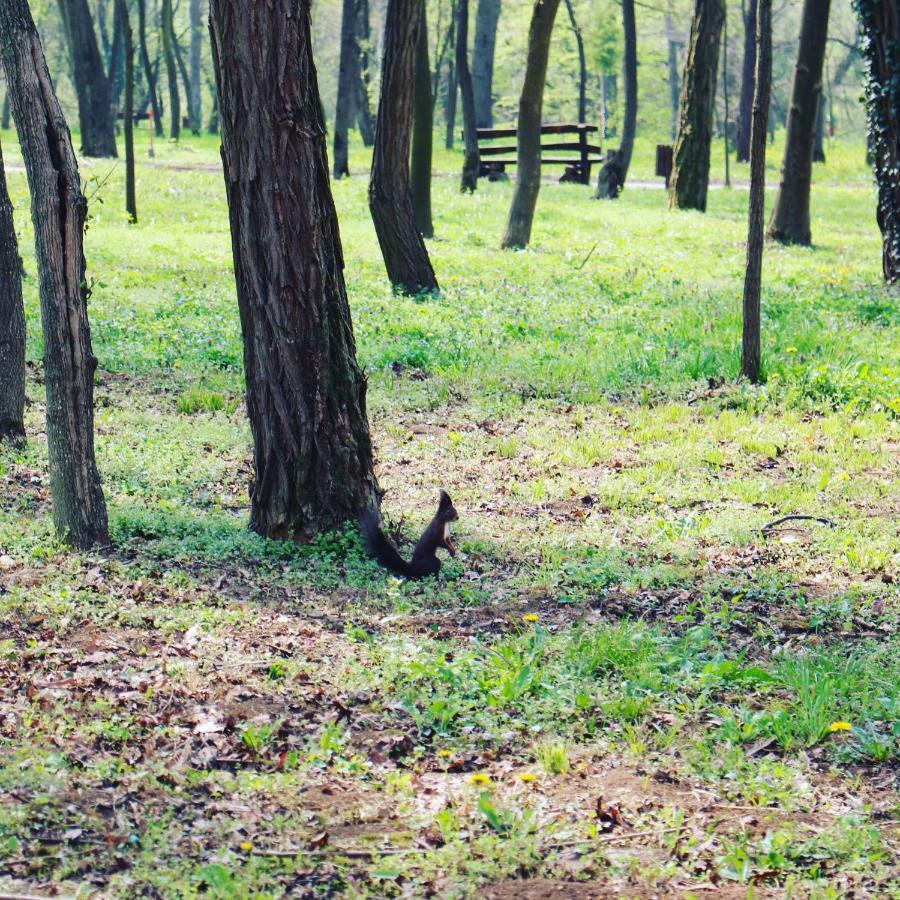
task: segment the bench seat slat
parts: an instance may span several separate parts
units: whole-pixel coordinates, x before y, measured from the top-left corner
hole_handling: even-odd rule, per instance
[[[580,132],[591,133],[598,131],[598,126],[584,123],[563,124],[544,125],[541,129],[541,134],[560,134],[571,133],[575,134]],[[476,135],[479,140],[486,140],[517,136],[517,128],[481,128],[476,130]]]
[[[574,157],[570,156],[566,157],[546,156],[542,155],[541,160],[541,164],[554,164],[579,165],[581,161],[580,157]],[[489,165],[517,165],[517,158],[508,158],[498,159],[492,158],[484,160],[484,164]],[[597,164],[604,161],[602,157],[593,156],[589,156],[586,161],[591,164]]]

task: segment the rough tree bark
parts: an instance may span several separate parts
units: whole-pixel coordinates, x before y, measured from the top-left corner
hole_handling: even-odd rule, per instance
[[[771,0],[758,0],[757,5],[754,94],[751,118],[750,187],[746,268],[743,296],[742,350],[741,375],[753,383],[758,383],[761,375],[761,279],[764,238],[765,166],[767,124],[771,90],[772,41],[771,28]]]
[[[524,80],[520,99],[518,122],[516,183],[505,232],[501,244],[502,248],[522,249],[529,243],[535,209],[540,186],[542,105],[553,25],[560,0],[534,0],[528,42]]]
[[[431,187],[433,144],[433,107],[431,93],[431,77],[425,3],[423,2],[422,20],[417,45],[413,110],[413,125],[411,159],[411,187],[417,224],[423,237],[431,238],[434,234],[431,199]]]
[[[622,0],[624,51],[623,65],[625,102],[624,118],[622,136],[619,148],[608,153],[606,162],[601,166],[598,175],[597,187],[594,196],[598,199],[614,199],[619,196],[624,186],[633,152],[636,129],[638,96],[636,28],[634,0]],[[615,93],[615,80],[610,78],[611,95]]]
[[[738,124],[735,143],[736,159],[740,162],[748,162],[750,157],[750,135],[752,123],[752,111],[755,88],[757,6],[758,0],[750,0],[746,8],[742,0],[742,12],[744,24],[744,40],[741,89],[737,124]]]
[[[866,90],[869,130],[873,151],[874,170],[878,187],[877,220],[883,236],[883,268],[885,280],[893,285],[900,280],[900,11],[896,3],[883,0],[855,0],[863,37],[863,53],[867,74]]]
[[[579,62],[579,73],[578,96],[577,119],[578,123],[587,123],[587,102],[586,98],[587,82],[587,73],[586,56],[583,36],[575,15],[572,0],[564,0],[571,28],[576,40]]]
[[[811,241],[810,214],[810,199],[813,143],[822,87],[822,77],[830,8],[830,0],[804,0],[797,61],[794,73],[791,102],[789,109],[780,184],[776,196],[768,229],[768,237],[784,244],[810,245]]]
[[[126,0],[116,0],[116,14],[121,18],[123,39],[125,79],[124,128],[125,157],[126,209],[131,223],[136,224],[138,220],[136,202],[134,142],[134,51],[133,32],[129,17]]]
[[[464,161],[462,170],[460,187],[462,192],[474,192],[477,188],[480,160],[476,130],[476,115],[474,93],[468,58],[468,32],[469,4],[468,0],[457,0],[457,28],[455,61],[457,77],[459,82],[463,114],[464,138]]]
[[[674,150],[673,169],[670,181],[669,208],[706,210],[713,118],[722,29],[725,19],[725,0],[696,0],[687,55],[682,82],[679,128]]]
[[[379,501],[365,404],[366,380],[356,360],[353,332],[343,273],[343,259],[336,213],[329,184],[326,138],[312,53],[308,4],[303,0],[271,0],[262,4],[240,0],[210,0],[210,31],[221,117],[222,150],[244,350],[248,410],[254,442],[255,481],[251,489],[251,529],[271,538],[306,541],[322,530],[336,529]]]
[[[497,27],[501,9],[501,0],[478,0],[471,72],[474,96],[476,127],[487,128],[493,127],[493,102],[492,89]]]
[[[153,125],[156,136],[161,137],[163,133],[161,110],[159,100],[157,76],[150,59],[147,39],[146,6],[146,0],[137,0],[139,42],[141,62],[148,91],[153,115]]]
[[[370,85],[371,79],[369,5],[368,0],[356,0],[356,13],[357,29],[356,36],[359,55],[357,68],[359,76],[356,83],[356,99],[355,103],[357,123],[361,138],[365,147],[370,147],[374,145],[375,124],[371,106]]]
[[[86,306],[87,293],[83,239],[87,203],[81,189],[76,159],[67,125],[53,89],[41,44],[26,0],[4,0],[0,5],[0,50],[31,193],[43,334],[48,453],[54,520],[58,533],[80,550],[108,543],[106,508],[94,454],[93,421],[93,376],[97,361],[92,353]]]
[[[18,444],[24,441],[25,371],[25,322],[21,281],[22,271],[13,218],[13,207],[8,193],[1,147],[0,149],[0,442]]]
[[[81,150],[86,156],[101,157],[117,157],[111,85],[104,68],[87,0],[58,0],[61,18],[72,67],[72,74],[77,96],[81,134]]]
[[[170,138],[177,141],[180,137],[181,127],[181,113],[177,66],[174,45],[175,41],[172,0],[162,0],[160,15],[160,27],[162,48],[169,94]]]
[[[189,10],[190,32],[189,58],[190,78],[190,86],[189,103],[191,119],[191,128],[194,135],[199,135],[202,127],[202,93],[201,84],[203,17],[203,7],[202,0],[190,0]]]
[[[359,53],[356,34],[357,30],[357,0],[343,0],[341,26],[341,35],[337,92],[333,141],[333,175],[336,180],[349,175],[348,132],[354,120],[356,99],[360,80],[359,65]]]
[[[395,287],[410,295],[426,291],[438,291],[438,283],[416,220],[410,182],[409,166],[416,49],[422,12],[422,0],[389,0],[385,25],[381,87],[368,195],[369,205],[389,279]]]

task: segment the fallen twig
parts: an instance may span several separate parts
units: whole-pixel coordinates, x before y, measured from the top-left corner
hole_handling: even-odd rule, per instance
[[[799,514],[791,514],[782,517],[764,526],[760,531],[763,536],[765,536],[776,527],[788,521],[802,520],[803,521],[813,521],[831,527],[836,527],[836,523],[826,518],[811,515]]]
[[[598,242],[595,243],[590,250],[587,255],[583,260],[580,265],[577,266],[576,271],[580,271],[584,267],[591,257],[598,246]]]

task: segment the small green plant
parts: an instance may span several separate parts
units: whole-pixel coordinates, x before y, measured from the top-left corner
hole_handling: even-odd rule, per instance
[[[222,410],[225,404],[222,394],[195,387],[180,395],[177,400],[177,407],[180,414],[191,415],[200,412],[214,412]]]
[[[566,742],[556,739],[550,739],[538,744],[535,749],[535,759],[543,768],[546,773],[550,775],[567,774],[570,769],[569,751]]]
[[[256,726],[249,726],[242,731],[240,736],[242,744],[256,755],[260,755],[272,741],[280,728],[280,723],[275,723]]]

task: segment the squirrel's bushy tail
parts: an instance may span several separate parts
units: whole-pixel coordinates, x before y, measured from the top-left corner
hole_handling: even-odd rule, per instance
[[[418,574],[401,556],[380,527],[380,517],[375,510],[370,509],[363,513],[360,519],[360,527],[364,543],[368,551],[383,567],[396,574],[406,577],[415,578]]]

